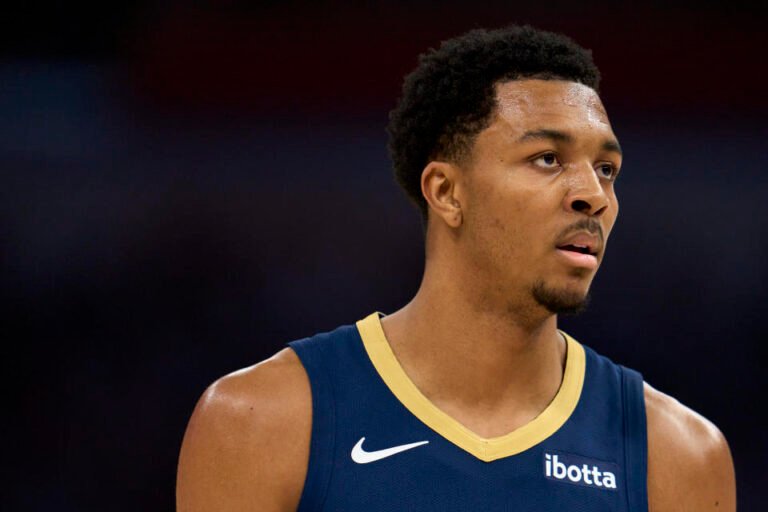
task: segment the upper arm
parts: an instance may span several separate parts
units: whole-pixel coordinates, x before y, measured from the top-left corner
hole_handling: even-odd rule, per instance
[[[729,447],[722,433],[709,421],[672,398],[645,384],[645,395],[648,429],[648,492],[650,512],[702,512],[707,511],[734,512],[736,508],[734,469]]]
[[[285,349],[269,360],[222,378],[209,387],[198,402],[187,427],[179,459],[176,494],[178,512],[239,511],[272,511],[295,510],[298,505],[307,469],[311,428],[311,393],[306,373],[293,350]]]

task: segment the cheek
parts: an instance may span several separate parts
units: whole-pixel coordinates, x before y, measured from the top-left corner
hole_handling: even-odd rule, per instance
[[[496,168],[489,166],[482,170],[483,176],[474,175],[471,183],[467,183],[468,210],[466,216],[468,232],[471,245],[469,249],[478,262],[482,261],[497,268],[513,265],[525,266],[521,260],[528,260],[535,256],[536,239],[542,236],[542,223],[551,217],[551,211],[545,211],[553,208],[549,197],[545,198],[547,189],[551,191],[551,186],[544,187],[539,183],[527,179],[527,175],[517,170]]]
[[[607,239],[614,226],[618,216],[619,210],[619,203],[615,195],[611,199],[611,205],[610,210],[606,212],[606,217],[604,226],[605,234],[606,239]]]
[[[531,237],[535,234],[531,231],[535,226],[536,220],[522,198],[497,191],[489,191],[485,197],[480,199],[472,213],[469,227],[472,233],[472,249],[479,260],[485,260],[487,264],[497,267],[508,266],[512,261],[517,261],[529,251]]]

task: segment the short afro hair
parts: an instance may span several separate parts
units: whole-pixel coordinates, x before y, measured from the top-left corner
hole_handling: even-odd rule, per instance
[[[419,56],[419,66],[405,78],[401,97],[395,109],[391,112],[388,126],[389,148],[397,180],[426,219],[428,208],[421,192],[420,179],[423,170],[430,160],[441,159],[457,162],[469,154],[476,135],[491,123],[496,104],[495,85],[500,82],[529,78],[578,82],[598,91],[600,75],[589,50],[584,49],[566,36],[526,26],[512,26],[495,30],[477,29],[443,42],[438,49],[432,49]]]

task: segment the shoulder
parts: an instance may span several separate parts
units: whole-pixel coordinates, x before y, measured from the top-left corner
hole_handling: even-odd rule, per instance
[[[729,448],[724,436],[716,426],[708,420],[671,397],[655,389],[646,383],[644,387],[648,430],[648,491],[650,512],[720,511],[725,512],[735,511],[735,481],[733,464]]]
[[[291,349],[284,349],[273,357],[254,366],[235,372],[216,381],[202,395],[189,422],[180,453],[177,482],[177,507],[180,512],[192,512],[212,510],[295,510],[300,498],[308,461],[311,430],[311,392],[308,379],[299,359]]]

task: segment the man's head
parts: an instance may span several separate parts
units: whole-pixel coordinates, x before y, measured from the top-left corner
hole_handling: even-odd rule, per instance
[[[491,122],[496,105],[496,84],[505,81],[532,78],[578,82],[598,91],[600,75],[590,53],[565,36],[524,26],[496,30],[473,30],[459,37],[443,42],[439,49],[430,51],[420,56],[419,65],[404,81],[402,98],[390,115],[388,130],[390,137],[389,147],[397,180],[426,219],[428,208],[421,191],[420,175],[430,160],[460,161],[468,155],[476,135]]]
[[[586,302],[589,286],[604,252],[605,243],[619,210],[612,184],[621,163],[621,153],[597,93],[599,74],[588,52],[566,37],[526,27],[515,27],[492,31],[476,30],[442,44],[440,48],[421,56],[419,67],[406,78],[401,101],[390,117],[390,148],[398,181],[423,212],[432,235],[434,250],[454,258],[450,265],[468,274],[481,291],[481,300],[496,303],[503,301],[511,308],[537,307],[553,313],[577,310]]]

